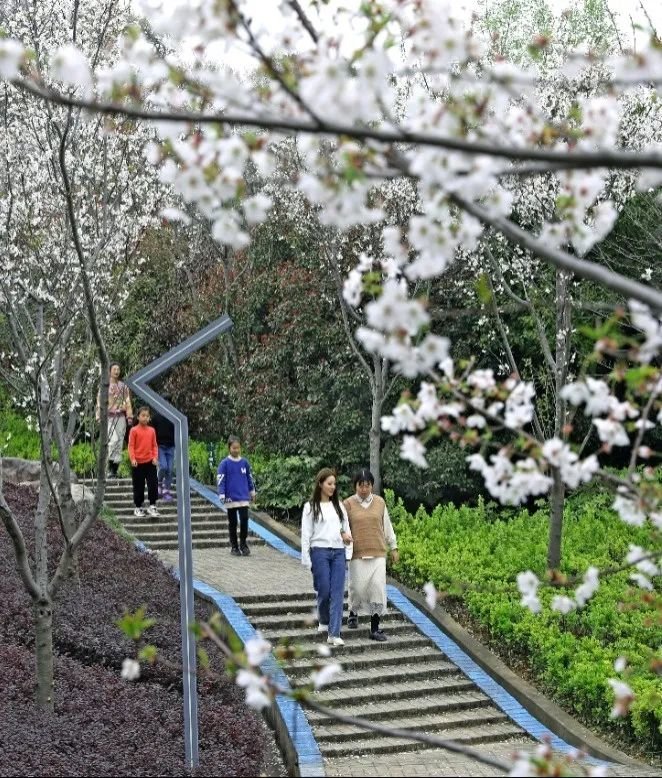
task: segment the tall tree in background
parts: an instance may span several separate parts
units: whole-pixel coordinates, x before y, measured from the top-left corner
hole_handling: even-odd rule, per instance
[[[11,537],[21,578],[33,604],[36,635],[37,701],[44,708],[53,707],[53,598],[75,559],[76,551],[101,510],[107,449],[106,434],[100,435],[97,456],[98,488],[86,513],[72,501],[70,451],[81,421],[81,411],[96,392],[96,382],[101,374],[101,430],[107,429],[108,360],[105,341],[114,308],[122,304],[141,235],[151,219],[158,195],[141,158],[145,139],[132,122],[85,115],[79,108],[50,106],[4,86],[0,101],[3,128],[1,148],[0,214],[4,258],[0,270],[0,309],[9,337],[9,358],[3,358],[1,378],[40,433],[42,462],[38,504],[34,518],[36,557],[31,566],[25,539],[0,487],[0,516]],[[57,55],[58,47],[79,46],[98,67],[109,65],[113,42],[129,19],[127,3],[110,0],[83,7],[75,0],[43,6],[17,0],[3,25],[8,32],[30,42],[38,67],[51,67],[55,85],[66,66]],[[49,573],[48,518],[54,506],[64,540],[64,551]]]

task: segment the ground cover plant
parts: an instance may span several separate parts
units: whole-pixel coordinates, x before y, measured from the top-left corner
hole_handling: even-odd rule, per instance
[[[400,561],[394,570],[401,581],[418,588],[431,580],[439,591],[448,592],[450,603],[461,603],[471,617],[515,657],[523,658],[543,691],[593,725],[615,727],[653,756],[662,747],[662,684],[659,677],[661,633],[659,589],[644,594],[629,581],[632,569],[605,578],[587,606],[564,615],[548,607],[552,598],[565,590],[554,588],[540,590],[544,609],[536,614],[521,605],[515,576],[522,570],[531,570],[544,578],[549,516],[545,506],[532,512],[522,509],[506,509],[480,500],[476,507],[441,505],[429,513],[421,507],[413,516],[390,491],[387,496],[400,547]],[[625,525],[610,508],[610,496],[596,491],[585,491],[568,499],[565,513],[562,574],[582,574],[592,562],[604,570],[619,565],[631,545],[642,545],[648,530]],[[628,656],[627,682],[636,694],[629,717],[611,720],[614,697],[607,680],[613,676],[615,660]]]
[[[180,666],[179,596],[177,583],[153,556],[141,553],[99,521],[79,555],[78,574],[67,579],[55,603],[54,627],[56,703],[54,713],[37,710],[34,698],[34,631],[30,601],[21,585],[6,535],[0,535],[0,665],[3,669],[0,685],[0,776],[23,775],[185,775]],[[261,771],[265,740],[260,718],[244,705],[242,691],[222,673],[200,680],[200,775],[258,775]],[[122,661],[136,650],[114,623],[127,611],[133,612],[141,606],[157,623],[149,630],[149,641],[158,648],[159,661],[155,667],[143,662],[142,678],[131,683],[121,678]],[[4,484],[5,496],[20,517],[32,559],[35,547],[29,523],[38,497],[34,489]],[[52,515],[49,528],[56,559],[60,534]],[[198,618],[209,618],[206,606],[198,605]],[[212,655],[212,669],[222,669]]]

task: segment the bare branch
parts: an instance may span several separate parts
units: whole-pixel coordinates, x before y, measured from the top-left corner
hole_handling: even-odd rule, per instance
[[[301,23],[315,44],[320,40],[317,32],[302,8],[298,0],[288,0],[288,3],[295,12]]]
[[[24,537],[17,520],[6,501],[2,489],[2,458],[0,458],[0,517],[5,528],[12,542],[15,552],[17,568],[26,590],[34,601],[40,598],[41,594],[30,568],[27,550]]]

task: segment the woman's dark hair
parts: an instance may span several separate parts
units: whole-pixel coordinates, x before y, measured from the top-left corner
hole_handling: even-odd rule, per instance
[[[113,370],[111,369],[115,366],[118,366],[116,367],[120,368],[120,374],[121,372],[121,366],[119,362],[114,361],[110,363],[109,368],[109,372]]]
[[[321,518],[321,484],[331,476],[336,477],[335,471],[330,468],[322,468],[317,474],[310,501],[313,515],[313,520],[316,521]],[[330,500],[334,507],[342,526],[343,516],[338,496],[337,487]]]
[[[228,437],[227,443],[228,449],[235,443],[237,443],[241,444],[239,437],[232,435]]]
[[[357,472],[353,478],[353,485],[356,489],[357,484],[364,482],[369,482],[374,487],[375,479],[372,473],[367,468],[363,468]]]

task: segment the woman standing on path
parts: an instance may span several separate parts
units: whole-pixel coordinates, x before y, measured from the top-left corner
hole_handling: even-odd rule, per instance
[[[129,390],[127,386],[120,380],[121,370],[119,363],[113,362],[110,366],[110,379],[108,395],[108,425],[107,429],[108,443],[109,475],[113,478],[117,477],[119,464],[121,463],[123,445],[127,427],[131,425],[133,418],[133,414]],[[100,391],[97,398],[96,421],[100,420]]]
[[[386,590],[386,553],[389,548],[393,563],[399,560],[396,538],[385,502],[381,497],[372,493],[375,478],[369,470],[363,468],[354,477],[355,494],[343,502],[347,512],[354,544],[352,558],[349,564],[349,608],[348,627],[354,629],[358,628],[358,615],[370,616],[370,639],[381,642],[386,641],[387,637],[379,627],[380,617],[385,613],[387,605]]]
[[[340,647],[345,644],[340,635],[341,631],[345,580],[345,546],[352,542],[347,513],[338,499],[335,472],[329,468],[324,468],[317,474],[311,498],[304,506],[302,518],[301,543],[301,563],[312,570],[314,588],[316,592],[319,621],[318,632],[328,632],[327,643]]]

